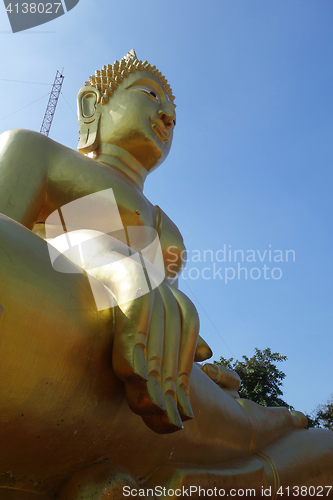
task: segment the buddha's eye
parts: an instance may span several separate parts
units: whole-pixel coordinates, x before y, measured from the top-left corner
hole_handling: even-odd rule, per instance
[[[133,90],[138,90],[145,93],[146,94],[154,100],[160,102],[160,98],[156,91],[152,88],[150,86],[141,84],[142,85],[136,85],[129,88]]]
[[[140,90],[142,90],[146,93],[147,93],[155,100],[159,102],[160,102],[160,99],[157,93],[153,90],[148,87],[141,87]]]

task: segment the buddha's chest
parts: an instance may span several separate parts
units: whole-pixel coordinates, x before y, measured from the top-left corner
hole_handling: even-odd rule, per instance
[[[115,183],[112,188],[118,210],[124,226],[142,226],[155,227],[155,209],[145,197],[138,189],[134,189],[127,185]]]
[[[155,208],[146,198],[133,181],[102,166],[93,170],[83,169],[75,173],[70,172],[63,176],[55,176],[49,180],[47,201],[42,218],[44,220],[55,210],[61,209],[65,214],[67,206],[71,206],[73,211],[77,205],[76,214],[82,221],[85,217],[89,221],[89,228],[93,227],[96,220],[96,230],[100,227],[99,220],[112,218],[119,221],[122,226],[142,226],[155,227]],[[83,220],[81,225],[85,225]]]

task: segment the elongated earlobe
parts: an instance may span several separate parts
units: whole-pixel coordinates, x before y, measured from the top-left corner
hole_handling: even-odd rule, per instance
[[[78,116],[80,131],[80,135],[78,147],[78,150],[84,154],[90,153],[96,149],[98,145],[98,135],[99,123],[101,112],[100,108],[101,94],[97,88],[85,86],[80,89],[77,99],[78,111]]]

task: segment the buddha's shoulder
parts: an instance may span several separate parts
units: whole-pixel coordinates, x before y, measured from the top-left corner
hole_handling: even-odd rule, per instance
[[[57,144],[49,138],[42,134],[35,131],[30,130],[26,129],[10,129],[0,135],[0,142],[1,146],[8,145],[14,143],[18,146],[21,145],[26,145],[27,141],[28,142],[33,144],[36,143],[44,144],[53,143]]]
[[[3,151],[13,152],[17,154],[24,152],[28,155],[32,155],[35,157],[39,155],[47,156],[57,154],[60,156],[69,154],[76,155],[80,154],[61,144],[38,132],[25,129],[12,129],[5,132],[0,135],[0,151],[5,152]]]
[[[41,171],[43,175],[47,172],[51,172],[56,176],[70,165],[73,170],[73,174],[76,175],[78,170],[82,164],[87,164],[89,169],[91,160],[80,153],[61,144],[40,133],[34,131],[23,129],[12,129],[0,135],[0,166],[1,170],[12,169],[21,169],[23,167],[34,172]]]
[[[4,132],[0,135],[0,137],[2,141],[7,140],[18,140],[22,139],[26,137],[31,137],[43,135],[39,133],[31,130],[25,129],[21,129],[17,128],[19,129],[11,129]]]

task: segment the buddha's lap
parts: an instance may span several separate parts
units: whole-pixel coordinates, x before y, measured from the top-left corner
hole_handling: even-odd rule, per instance
[[[151,450],[160,439],[147,428],[140,418],[129,410],[124,395],[123,385],[114,375],[111,364],[112,338],[112,313],[109,309],[98,313],[86,274],[59,273],[52,268],[46,243],[27,229],[4,216],[0,216],[0,346],[1,362],[0,366],[1,440],[3,453],[0,459],[0,472],[14,466],[22,474],[33,474],[33,467],[42,460],[41,474],[67,474],[83,463],[88,464],[104,455],[127,466],[135,474],[147,474],[157,459],[164,463],[178,444],[172,459],[180,462],[203,463],[217,463],[227,461],[249,453],[251,437],[247,418],[239,404],[224,393],[195,366],[193,370],[191,396],[195,419],[185,424],[185,430],[175,435],[161,437],[158,453],[152,455]],[[139,452],[135,454],[129,444],[134,441]],[[65,455],[67,460],[62,472],[60,465]]]
[[[91,373],[104,379],[106,373],[110,380],[116,380],[110,364],[112,348],[112,310],[97,311],[90,284],[85,274],[58,273],[52,267],[46,242],[21,225],[4,216],[0,216],[0,271],[1,275],[0,288],[0,303],[3,309],[0,321],[2,328],[2,367],[6,372],[7,384],[13,388],[13,395],[19,383],[34,388],[42,376],[46,382],[58,379],[64,373],[68,373],[73,380],[73,387],[91,386]],[[209,441],[210,437],[205,429],[208,423],[200,412],[205,405],[212,406],[210,418],[217,425],[223,414],[226,421],[233,421],[235,417],[240,421],[248,433],[248,422],[243,410],[233,399],[226,396],[208,377],[195,367],[197,382],[197,387],[192,388],[192,401],[198,413],[194,425]],[[34,367],[30,370],[31,360],[35,360]],[[71,393],[69,387],[66,392],[67,398]],[[215,403],[211,405],[207,393]],[[108,387],[110,398],[113,391]],[[6,367],[6,363],[10,365],[10,371]],[[36,404],[30,400],[30,406]],[[29,370],[29,378],[25,373]],[[193,426],[191,422],[186,428]]]
[[[52,267],[46,242],[21,225],[2,215],[0,220],[0,303],[1,354],[0,377],[2,381],[0,392],[0,400],[10,418],[16,419],[21,414],[31,414],[37,419],[45,418],[45,405],[48,404],[47,415],[60,416],[69,399],[80,408],[89,404],[89,398],[97,397],[84,388],[97,388],[98,396],[119,400],[119,389],[122,385],[113,374],[111,363],[112,341],[112,310],[97,311],[94,299],[86,274],[57,273]],[[219,390],[201,371],[199,377],[209,383],[218,394]],[[64,376],[71,382],[63,384]]]

